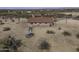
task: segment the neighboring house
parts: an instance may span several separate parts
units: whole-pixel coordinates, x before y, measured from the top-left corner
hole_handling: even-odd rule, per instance
[[[30,18],[29,18],[27,22],[28,24],[28,26],[50,26],[54,25],[54,18],[52,17],[32,17]]]

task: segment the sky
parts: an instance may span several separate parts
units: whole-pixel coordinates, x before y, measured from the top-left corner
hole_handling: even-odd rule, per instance
[[[64,7],[0,7],[0,9],[62,9]]]
[[[68,8],[72,8],[70,7],[0,7],[0,9],[61,9]],[[74,7],[73,6],[73,8],[74,8]]]

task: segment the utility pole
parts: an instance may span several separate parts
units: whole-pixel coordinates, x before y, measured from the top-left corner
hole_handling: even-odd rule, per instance
[[[66,16],[66,25],[67,23],[67,14]]]

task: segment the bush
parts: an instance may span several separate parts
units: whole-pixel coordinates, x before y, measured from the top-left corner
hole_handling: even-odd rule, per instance
[[[3,31],[7,31],[12,30],[8,27],[4,27],[3,30]]]
[[[76,51],[79,52],[79,48],[76,48]]]
[[[59,27],[58,30],[61,30],[61,27]]]
[[[16,38],[12,37],[9,36],[6,40],[5,39],[3,43],[4,45],[3,49],[5,50],[6,49],[10,51],[14,51],[14,52],[18,51],[18,49],[22,44],[21,40],[16,40]]]
[[[49,34],[55,34],[55,32],[54,31],[50,31],[48,29],[46,33]]]
[[[71,36],[71,33],[70,33],[66,31],[65,30],[62,34],[65,36]]]
[[[41,50],[49,50],[50,46],[50,44],[46,41],[42,41],[39,47]]]
[[[4,24],[0,19],[0,25],[3,25]]]
[[[57,20],[54,20],[54,22],[57,22]]]
[[[12,22],[15,22],[15,20],[12,20]]]
[[[0,20],[0,23],[2,23],[2,20]]]
[[[72,19],[74,19],[79,20],[79,16],[77,16]]]
[[[0,25],[3,25],[5,23],[1,23]]]
[[[79,34],[76,34],[76,37],[79,38]]]

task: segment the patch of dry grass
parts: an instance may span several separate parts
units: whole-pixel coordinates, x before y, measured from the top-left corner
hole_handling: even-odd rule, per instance
[[[64,31],[62,34],[65,36],[71,36],[71,33],[67,31]]]

